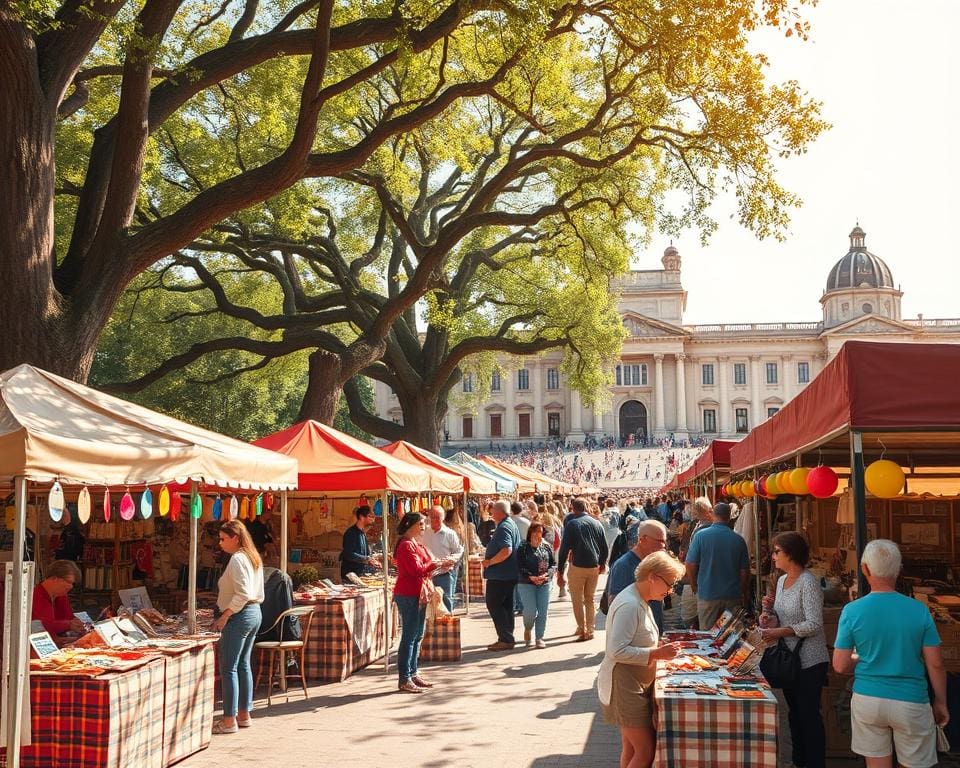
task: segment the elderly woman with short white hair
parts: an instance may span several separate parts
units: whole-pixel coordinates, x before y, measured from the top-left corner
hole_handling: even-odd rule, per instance
[[[624,768],[647,768],[652,764],[655,751],[655,734],[652,715],[652,697],[657,661],[673,659],[680,649],[676,643],[660,644],[660,636],[649,601],[661,600],[672,591],[675,584],[684,574],[684,565],[668,552],[658,551],[647,555],[636,569],[634,586],[621,591],[611,603],[606,624],[606,651],[598,674],[598,692],[605,719],[620,728],[622,743],[620,766]]]
[[[865,758],[867,768],[892,768],[894,748],[899,764],[908,768],[926,768],[937,764],[935,725],[945,726],[949,718],[946,700],[946,673],[940,648],[940,640],[928,607],[897,592],[895,586],[902,564],[900,551],[893,541],[878,539],[868,543],[862,556],[861,569],[870,586],[870,593],[844,607],[840,617],[833,658],[833,669],[842,674],[854,673],[851,713],[852,728],[851,749]],[[927,676],[935,692],[932,706],[928,698]]]

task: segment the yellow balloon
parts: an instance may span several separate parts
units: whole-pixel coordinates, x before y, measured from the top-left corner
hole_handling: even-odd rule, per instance
[[[807,486],[807,476],[811,470],[805,467],[801,467],[790,471],[790,484],[795,495],[804,495],[809,494],[809,490]]]
[[[872,463],[866,468],[864,480],[867,490],[874,496],[880,498],[892,498],[901,494],[904,488],[905,476],[900,466],[893,461],[882,459]]]
[[[741,483],[742,495],[748,498],[752,498],[756,495],[754,485],[752,480],[748,480]]]
[[[774,496],[778,495],[782,492],[777,482],[778,476],[779,473],[775,473],[767,477],[766,486],[768,496]]]
[[[777,474],[777,483],[782,492],[788,494],[794,494],[790,480],[791,471],[783,471]]]

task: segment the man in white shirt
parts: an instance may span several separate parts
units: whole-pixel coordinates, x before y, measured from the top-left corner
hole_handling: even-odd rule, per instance
[[[457,573],[464,551],[463,546],[455,532],[444,524],[445,510],[439,505],[431,507],[428,513],[429,525],[421,535],[422,542],[430,554],[441,561],[443,568],[433,576],[433,583],[443,590],[443,602],[450,612],[453,608],[452,598],[456,585]]]

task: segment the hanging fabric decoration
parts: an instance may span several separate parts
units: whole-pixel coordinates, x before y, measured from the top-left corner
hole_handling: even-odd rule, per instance
[[[225,521],[238,518],[239,512],[239,503],[236,496],[232,495],[229,502],[228,507],[224,514]]]
[[[58,481],[55,481],[50,489],[48,497],[48,508],[51,519],[55,522],[60,522],[63,517],[65,502],[62,487]]]
[[[223,508],[223,503],[219,495],[213,500],[212,515],[213,520],[220,521],[222,516]]]
[[[244,496],[240,502],[239,513],[239,519],[244,521],[249,519],[249,515],[250,501],[248,496]]]
[[[377,499],[374,504],[373,510],[376,517],[382,517],[383,511],[382,499]]]
[[[91,496],[89,490],[85,487],[83,487],[80,492],[78,498],[78,519],[81,524],[85,524],[89,521],[91,514]]]
[[[201,519],[205,522],[213,522],[213,514],[214,498],[210,496],[203,497],[203,499]]]
[[[274,505],[274,496],[271,492],[265,495],[264,502],[264,508],[268,511],[273,511]]]
[[[132,496],[128,490],[121,499],[119,511],[121,519],[125,521],[129,521],[133,519],[136,507]]]
[[[396,517],[397,513],[397,500],[395,495],[390,495],[388,499],[389,513],[391,516]]]
[[[179,493],[171,494],[169,513],[172,521],[176,522],[178,519],[181,511],[182,503],[182,499]]]
[[[145,488],[140,500],[140,512],[144,520],[148,519],[152,516],[153,510],[153,499],[152,492],[149,487]]]
[[[405,497],[403,500],[403,509],[405,515],[411,511],[411,506],[409,497]]]
[[[262,515],[263,511],[263,494],[258,494],[255,499],[254,505],[255,509],[255,515],[258,517]]]
[[[107,487],[104,492],[103,501],[103,508],[104,518],[105,522],[110,522],[111,512],[111,504],[110,491]]]
[[[161,489],[158,495],[158,511],[160,516],[164,517],[168,515],[170,511],[170,495],[169,490],[165,484]]]
[[[191,508],[190,510],[192,518],[197,519],[202,518],[203,508],[202,500],[199,494],[197,494],[192,496],[191,504]]]

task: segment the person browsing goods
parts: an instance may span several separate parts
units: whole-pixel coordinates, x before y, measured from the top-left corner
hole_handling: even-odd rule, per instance
[[[510,507],[505,500],[497,500],[491,507],[491,515],[497,526],[492,537],[485,550],[485,555],[482,565],[486,581],[485,592],[486,607],[497,631],[497,641],[488,646],[488,650],[496,651],[511,650],[515,644],[514,634],[515,620],[513,605],[514,594],[519,578],[518,552],[522,541],[517,527],[509,515]]]
[[[608,549],[603,525],[589,514],[586,500],[578,497],[573,500],[573,514],[564,524],[558,559],[558,585],[562,587],[568,582],[563,574],[569,557],[571,561],[569,571],[569,590],[577,627],[576,635],[579,640],[589,640],[593,638],[596,607],[595,594],[599,575],[605,571],[608,554]]]
[[[635,570],[647,556],[666,548],[667,540],[667,530],[662,522],[648,519],[639,523],[637,544],[615,561],[610,570],[607,581],[608,601],[611,602],[622,591],[635,583]],[[659,631],[663,633],[664,618],[662,601],[654,601],[650,605]]]
[[[421,541],[433,558],[441,562],[439,569],[432,577],[434,585],[443,591],[443,602],[449,612],[453,610],[453,592],[456,582],[456,571],[464,552],[464,548],[455,532],[444,524],[445,511],[441,506],[432,506],[428,513],[429,524],[421,533]]]
[[[699,625],[701,630],[710,630],[725,609],[737,610],[746,600],[749,581],[749,558],[746,542],[729,527],[731,511],[730,505],[722,502],[715,505],[713,513],[714,523],[698,531],[692,539],[686,557],[687,575],[689,583],[697,596]]]

